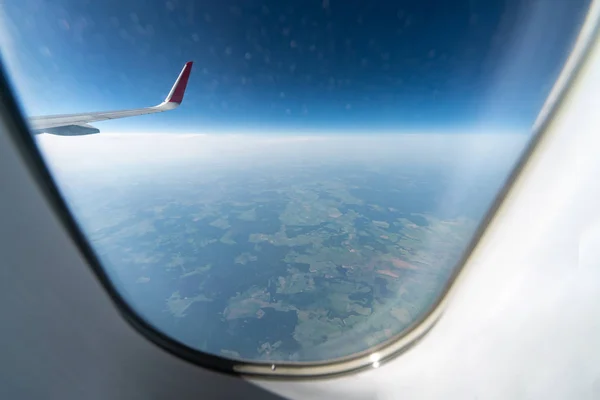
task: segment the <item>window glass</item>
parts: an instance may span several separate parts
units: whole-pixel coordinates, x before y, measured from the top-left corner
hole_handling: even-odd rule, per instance
[[[23,0],[2,5],[0,37],[3,61],[40,150],[66,202],[118,292],[150,325],[196,350],[236,360],[274,362],[324,362],[356,354],[395,339],[425,316],[442,296],[478,226],[533,133],[531,128],[571,49],[588,6],[589,1],[349,1],[135,1]],[[185,62],[194,61],[183,101],[168,96],[159,113],[110,120],[118,114],[90,119],[96,111],[135,109],[162,102]],[[74,117],[33,119],[38,115],[87,113]]]

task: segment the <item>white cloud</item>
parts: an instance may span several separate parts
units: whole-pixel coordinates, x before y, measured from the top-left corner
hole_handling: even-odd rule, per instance
[[[48,135],[38,135],[38,142],[44,154],[54,167],[62,169],[95,172],[109,171],[113,169],[157,167],[165,166],[224,165],[247,167],[254,163],[301,162],[333,163],[348,162],[375,164],[383,162],[430,164],[434,163],[451,165],[458,175],[464,175],[482,166],[489,167],[505,166],[508,160],[512,163],[526,142],[526,136],[508,135],[442,134],[327,136],[323,135],[268,135],[216,134],[199,135],[189,134],[100,134],[80,137],[64,137]]]

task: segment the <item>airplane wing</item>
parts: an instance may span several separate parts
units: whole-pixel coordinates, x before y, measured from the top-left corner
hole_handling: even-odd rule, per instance
[[[56,135],[69,136],[83,135],[99,133],[99,129],[87,124],[92,122],[129,117],[134,116],[161,112],[171,110],[179,106],[183,100],[184,94],[192,67],[192,61],[186,63],[165,100],[161,103],[155,106],[143,108],[126,110],[71,114],[32,117],[28,120],[31,130],[34,134],[47,133]]]

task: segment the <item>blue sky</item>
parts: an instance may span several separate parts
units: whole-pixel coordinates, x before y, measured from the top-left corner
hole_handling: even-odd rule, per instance
[[[465,129],[525,131],[532,123],[565,60],[589,2],[585,0],[527,1],[467,0],[387,1],[322,0],[204,1],[141,1],[23,0],[3,3],[3,54],[26,112],[37,115],[118,109],[152,105],[162,100],[186,60],[196,61],[183,106],[172,112],[97,124],[104,131],[172,132],[325,130],[451,131]]]

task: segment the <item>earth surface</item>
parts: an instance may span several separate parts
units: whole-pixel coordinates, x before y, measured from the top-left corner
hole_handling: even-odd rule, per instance
[[[92,177],[88,174],[61,180],[62,187],[77,218],[118,290],[139,314],[158,329],[199,350],[235,359],[262,361],[320,361],[351,355],[399,335],[429,310],[444,289],[497,187],[485,180],[462,191],[459,197],[447,168],[389,160],[368,160],[359,162],[301,160],[251,163],[213,162],[183,169],[179,166],[151,168]]]

